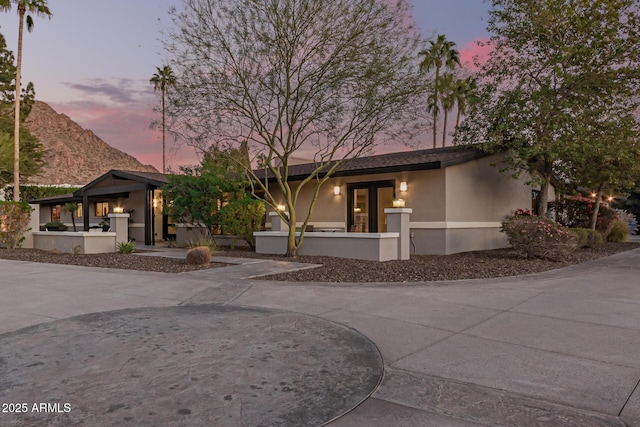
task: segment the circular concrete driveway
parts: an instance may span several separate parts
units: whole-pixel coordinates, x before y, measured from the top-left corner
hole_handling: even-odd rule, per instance
[[[377,349],[368,339],[351,329],[314,317],[269,310],[209,305],[134,309],[84,315],[27,328],[0,336],[0,398],[4,411],[0,413],[0,426],[42,425],[55,426],[196,426],[319,425],[355,407],[373,391],[382,377],[382,361]]]

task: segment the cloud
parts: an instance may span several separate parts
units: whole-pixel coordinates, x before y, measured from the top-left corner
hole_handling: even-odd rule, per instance
[[[63,82],[62,84],[67,87],[82,93],[80,96],[86,99],[92,99],[99,98],[104,100],[121,104],[127,104],[138,103],[142,99],[150,98],[153,93],[153,89],[146,81],[144,87],[141,80],[126,79],[124,78],[108,80],[99,78],[89,80],[87,83]]]
[[[475,64],[484,65],[488,59],[489,55],[493,50],[493,47],[490,43],[490,38],[479,38],[468,43],[459,50],[461,62],[465,68],[471,71],[476,71],[479,69]]]

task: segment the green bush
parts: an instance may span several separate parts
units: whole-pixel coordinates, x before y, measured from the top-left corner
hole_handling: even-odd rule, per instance
[[[134,253],[135,251],[135,241],[130,240],[126,242],[120,242],[117,244],[117,248],[119,253]]]
[[[30,230],[29,225],[32,209],[27,202],[0,201],[0,241],[9,249],[13,249],[20,246],[24,240],[25,233]]]
[[[572,228],[571,231],[576,235],[577,239],[577,246],[580,248],[595,248],[599,246],[603,243],[603,239],[601,234],[598,231],[587,228]]]
[[[43,226],[46,231],[67,231],[68,227],[62,223],[57,221],[52,221],[47,223]]]
[[[594,201],[588,198],[577,196],[579,197],[567,197],[558,203],[554,202],[549,202],[549,209],[556,213],[557,222],[567,227],[574,228],[589,228],[591,214],[594,208]],[[600,232],[603,238],[607,237],[616,218],[616,212],[612,209],[601,204],[599,207],[596,223],[596,230]]]
[[[577,236],[568,229],[546,218],[531,216],[512,216],[505,219],[502,223],[501,231],[507,234],[509,242],[513,247],[523,258],[534,258],[545,259],[555,261],[565,261],[570,254],[575,251],[577,244]]]
[[[607,241],[612,242],[625,242],[629,240],[629,224],[625,221],[620,220],[616,220],[613,224],[613,226],[609,234],[608,233]]]
[[[237,236],[245,240],[253,250],[255,247],[255,241],[254,232],[259,231],[266,213],[266,208],[264,203],[248,196],[238,200],[232,200],[222,208],[219,215],[222,229],[225,233],[229,233]]]
[[[211,259],[211,252],[208,246],[201,246],[190,249],[187,253],[186,258],[186,264],[193,265],[205,265],[209,263]]]

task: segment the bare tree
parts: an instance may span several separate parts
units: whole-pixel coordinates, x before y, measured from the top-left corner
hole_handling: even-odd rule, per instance
[[[178,83],[171,93],[167,113],[172,117],[171,130],[186,138],[191,144],[205,152],[212,144],[237,147],[243,143],[250,159],[245,169],[256,188],[264,192],[266,202],[277,211],[289,226],[288,256],[296,256],[321,186],[345,162],[388,140],[407,141],[416,129],[420,129],[419,116],[427,90],[424,76],[419,73],[419,52],[424,46],[419,32],[412,24],[409,1],[359,0],[185,0],[181,12],[172,11],[175,28],[166,47],[171,55]],[[293,186],[289,183],[290,158],[295,155],[312,158],[316,167],[299,185]],[[274,208],[282,203],[254,170],[258,158],[283,195],[288,215]],[[307,212],[296,213],[299,192],[308,185],[314,186],[313,200]],[[298,237],[295,232],[298,215],[305,221]]]

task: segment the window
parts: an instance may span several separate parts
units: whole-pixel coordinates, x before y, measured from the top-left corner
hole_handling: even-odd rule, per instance
[[[96,209],[95,210],[95,216],[98,217],[102,217],[106,216],[109,212],[109,206],[108,202],[97,202],[95,205]]]
[[[61,214],[61,205],[51,206],[51,221],[54,222],[60,222]]]
[[[82,203],[78,203],[77,206],[77,208],[75,214],[76,218],[82,218],[83,214],[83,207]]]

